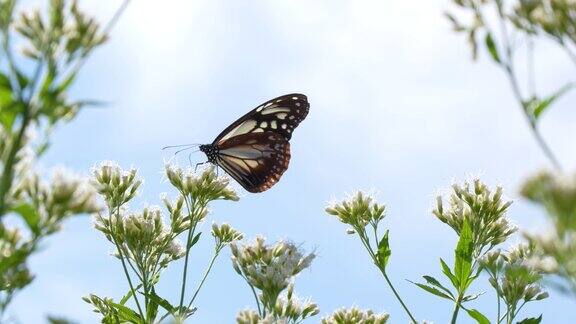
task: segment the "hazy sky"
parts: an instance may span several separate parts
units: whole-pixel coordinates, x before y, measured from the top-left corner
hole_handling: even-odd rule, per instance
[[[223,1],[219,0],[171,1],[134,0],[113,33],[110,43],[93,55],[74,90],[75,97],[100,99],[110,103],[105,109],[87,109],[72,123],[56,131],[52,148],[41,163],[45,169],[62,164],[84,174],[101,160],[115,160],[125,167],[136,166],[146,181],[140,197],[130,206],[134,209],[159,202],[159,195],[171,189],[162,178],[163,161],[171,155],[160,150],[163,145],[210,141],[233,120],[263,101],[289,92],[306,93],[311,104],[310,113],[292,137],[292,164],[277,186],[262,194],[243,193],[240,202],[215,202],[204,230],[214,221],[230,223],[251,238],[260,233],[271,240],[290,239],[319,254],[309,271],[302,273],[296,281],[296,294],[316,300],[324,316],[340,306],[357,306],[391,313],[393,323],[407,323],[406,317],[356,238],[345,234],[346,227],[323,212],[327,202],[358,189],[373,190],[390,211],[384,224],[390,231],[392,254],[388,273],[418,318],[447,323],[453,306],[413,286],[404,279],[417,280],[425,273],[440,277],[439,256],[451,261],[457,235],[429,213],[435,194],[456,180],[479,174],[490,185],[502,184],[508,197],[515,200],[508,215],[524,230],[542,229],[542,211],[518,198],[518,186],[526,175],[548,165],[532,138],[502,73],[483,56],[474,64],[464,38],[452,32],[442,13],[451,3],[438,0],[416,1],[389,0],[359,1]],[[39,323],[45,314],[59,314],[88,324],[98,319],[81,297],[91,293],[119,298],[128,290],[120,264],[109,255],[113,248],[92,226],[89,216],[68,221],[63,232],[45,242],[45,250],[32,259],[31,268],[38,276],[32,285],[17,297],[10,311],[24,323]],[[231,323],[240,309],[255,307],[250,290],[232,268],[228,250],[217,263],[200,296],[195,320],[199,323]],[[574,94],[568,94],[543,119],[543,132],[567,169],[573,169],[576,159]],[[574,66],[547,42],[537,44],[538,85],[546,94],[574,76]],[[547,301],[524,307],[526,316],[544,314],[544,321],[551,324],[576,315],[572,302],[553,292]],[[207,236],[192,253],[192,278],[198,280],[210,256],[212,241]],[[181,264],[175,264],[164,275],[158,293],[176,301]],[[83,6],[105,20],[119,4],[119,0],[80,1]],[[489,292],[472,305],[494,318],[494,296]],[[471,288],[476,293],[489,288],[484,276],[482,285]],[[192,157],[195,162],[206,160],[200,152]],[[471,321],[462,314],[462,323]]]

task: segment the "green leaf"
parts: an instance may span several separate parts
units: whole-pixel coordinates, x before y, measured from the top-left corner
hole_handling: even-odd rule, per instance
[[[145,319],[141,319],[139,314],[133,310],[123,305],[122,305],[112,302],[107,303],[116,310],[121,320],[126,321],[128,321],[134,323],[143,323],[141,322]]]
[[[53,69],[48,69],[48,72],[44,78],[44,80],[40,88],[40,93],[43,95],[49,92],[55,79],[56,75],[56,71]]]
[[[574,87],[575,83],[570,83],[565,85],[551,95],[543,99],[535,98],[527,103],[527,108],[532,115],[536,122],[542,114],[558,99],[567,92]]]
[[[69,88],[73,83],[74,82],[77,75],[77,73],[72,73],[62,81],[56,88],[56,93],[60,94],[64,92],[69,89]]]
[[[189,245],[189,248],[192,248],[199,240],[202,233],[203,232],[198,232],[200,233],[197,233],[191,241]]]
[[[442,270],[446,277],[449,278],[452,283],[454,287],[458,289],[459,285],[459,283],[457,280],[457,279],[452,273],[450,269],[446,263],[442,258],[440,258],[440,262],[442,267]]]
[[[73,324],[77,322],[75,322],[70,320],[62,317],[52,316],[54,315],[48,315],[47,318],[47,322],[51,324]]]
[[[454,298],[454,297],[450,290],[443,286],[438,280],[431,276],[424,275],[423,277],[427,282],[427,283],[436,287],[442,290],[452,297],[453,300]]]
[[[490,322],[487,317],[475,309],[465,309],[469,316],[476,320],[477,323],[480,324],[490,324]]]
[[[434,287],[419,283],[413,282],[409,280],[408,281],[422,289],[432,294],[446,299],[453,300],[454,300],[453,297],[450,296],[446,294],[438,289]]]
[[[31,230],[33,234],[40,234],[39,221],[40,223],[40,216],[32,205],[24,203],[11,208],[12,211],[20,215],[27,225],[30,230]]]
[[[539,317],[535,318],[526,318],[519,322],[516,323],[518,324],[537,324],[541,323],[542,317],[542,313]]]
[[[165,309],[167,312],[172,313],[177,309],[177,307],[170,304],[167,300],[160,297],[154,292],[152,292],[147,295],[148,299],[149,298],[153,301],[158,305]]]
[[[3,112],[13,104],[13,93],[11,89],[2,87],[0,85],[0,108]]]
[[[10,80],[8,76],[3,73],[0,72],[0,88],[5,89],[12,90],[12,88]]]
[[[460,237],[455,252],[454,274],[457,280],[461,284],[457,287],[460,292],[463,292],[470,285],[469,279],[472,269],[473,240],[472,235],[472,231],[466,219],[464,219],[460,233]]]
[[[30,82],[29,78],[25,75],[18,71],[16,71],[17,80],[20,87],[20,89],[24,89],[28,86]]]
[[[495,62],[499,63],[501,62],[497,47],[492,37],[491,33],[487,33],[485,39],[485,44],[488,51],[490,55]]]
[[[133,296],[132,290],[129,290],[123,297],[119,303],[121,305],[125,305],[128,300]],[[135,289],[136,291],[142,287],[142,284],[139,284]]]
[[[481,293],[473,294],[463,297],[462,301],[465,302],[471,301],[476,299],[480,296],[484,294],[484,292]]]
[[[148,296],[154,296],[158,298],[150,298],[150,300],[146,308],[147,318],[152,319],[156,318],[156,317],[158,313],[158,305],[159,307],[158,299],[162,299],[161,298],[157,296],[154,290],[153,288],[151,293],[152,294]]]
[[[376,258],[378,263],[378,266],[383,269],[385,269],[388,263],[391,254],[391,250],[389,247],[389,231],[387,230],[382,238],[378,244],[378,249],[376,254]]]

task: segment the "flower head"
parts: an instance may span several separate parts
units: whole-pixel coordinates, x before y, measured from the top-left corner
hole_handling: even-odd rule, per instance
[[[339,309],[329,316],[322,319],[322,324],[385,324],[389,318],[389,314],[385,313],[379,314],[375,314],[373,311],[369,310],[364,311],[356,307],[352,307],[348,309],[344,308]]]
[[[243,239],[243,234],[230,226],[229,224],[225,223],[221,225],[213,224],[212,227],[212,235],[215,239],[217,247],[222,247],[232,242]]]
[[[314,253],[306,254],[291,242],[280,241],[272,245],[265,245],[265,239],[259,236],[253,243],[239,245],[234,242],[230,245],[232,252],[232,258],[234,269],[247,280],[249,284],[262,291],[267,296],[272,299],[268,301],[274,303],[281,291],[287,288],[293,278],[304,269],[308,268],[315,257]]]
[[[356,194],[341,202],[334,203],[325,208],[328,214],[336,216],[341,222],[352,226],[353,230],[359,231],[369,224],[376,224],[386,216],[386,207],[374,201],[373,197],[362,192],[358,191]]]
[[[457,234],[460,234],[465,219],[470,226],[473,234],[473,243],[477,256],[483,248],[488,247],[488,249],[503,242],[514,233],[517,229],[505,216],[508,208],[512,202],[502,200],[502,190],[499,186],[493,192],[483,183],[477,179],[472,182],[465,182],[461,185],[455,183],[452,187],[452,193],[449,198],[448,206],[446,206],[442,197],[437,197],[436,205],[432,212],[438,219],[452,227]]]
[[[543,206],[553,218],[556,228],[559,233],[569,230],[576,230],[576,175],[568,176],[562,175],[547,171],[541,171],[525,181],[521,189],[521,194],[526,198]]]
[[[204,203],[214,200],[220,199],[237,201],[239,198],[229,185],[229,179],[225,177],[217,177],[213,167],[206,168],[202,173],[195,173],[192,169],[184,170],[176,165],[170,164],[165,165],[165,172],[169,181],[181,194],[185,196],[189,195],[198,200]]]
[[[130,213],[123,210],[118,213],[108,217],[97,215],[95,219],[95,228],[105,234],[108,240],[118,245],[123,253],[129,258],[135,261],[136,264],[143,265],[143,270],[148,269],[165,268],[169,262],[181,258],[184,254],[184,249],[175,238],[176,234],[171,231],[164,223],[162,219],[162,214],[159,208],[153,206],[142,209],[142,212],[134,213]],[[147,264],[153,260],[159,260],[159,264],[153,263]]]
[[[135,197],[139,188],[142,184],[142,180],[136,178],[137,173],[136,169],[132,168],[128,170],[123,170],[117,163],[105,161],[93,168],[92,173],[93,177],[92,182],[98,193],[102,195],[106,202],[110,210],[117,209]]]
[[[288,322],[284,319],[276,319],[270,314],[263,318],[254,310],[244,310],[239,312],[236,318],[237,324],[285,324]]]

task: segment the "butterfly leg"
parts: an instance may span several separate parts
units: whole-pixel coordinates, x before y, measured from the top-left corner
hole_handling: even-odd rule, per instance
[[[207,163],[209,161],[204,161],[206,162],[197,163],[195,166],[195,173],[197,170],[198,166],[202,165]]]

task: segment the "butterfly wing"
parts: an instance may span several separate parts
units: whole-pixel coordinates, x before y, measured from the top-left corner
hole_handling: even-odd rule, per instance
[[[253,132],[235,136],[221,142],[218,146],[219,147],[216,164],[221,167],[243,187],[248,191],[254,193],[265,191],[271,187],[277,182],[288,167],[290,159],[290,144],[282,135],[272,132]]]
[[[268,101],[260,105],[237,120],[218,135],[212,144],[215,145],[221,145],[226,141],[236,136],[252,133],[258,133],[271,132],[279,134],[286,140],[290,140],[293,131],[307,115],[309,110],[309,104],[305,95],[301,94],[288,94]]]

